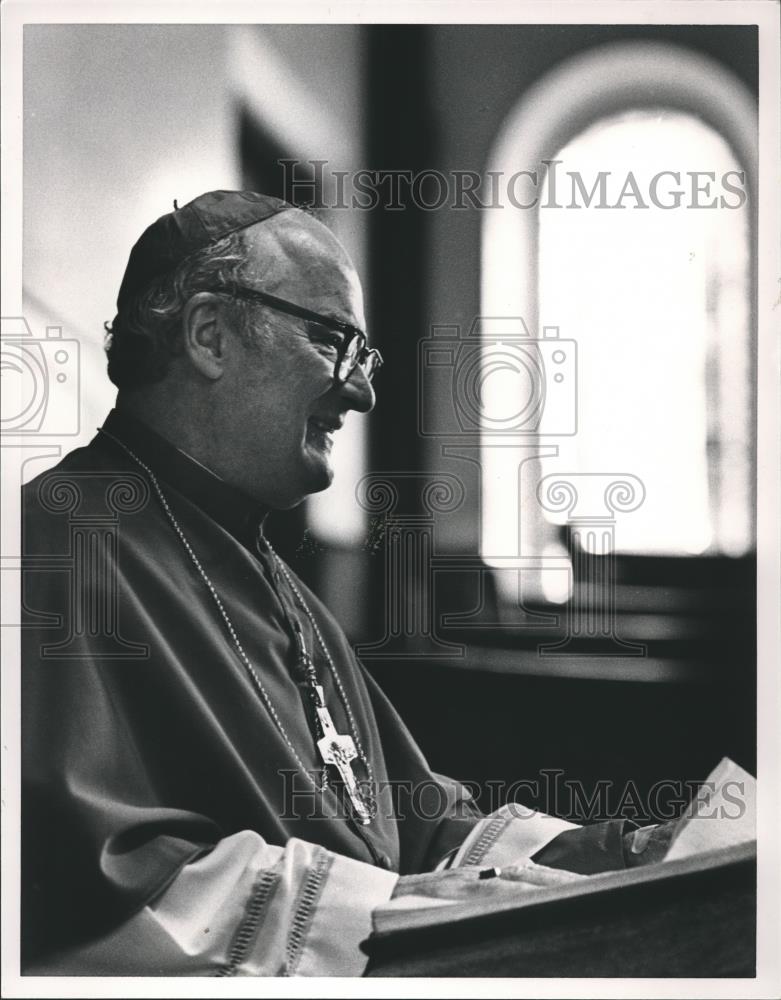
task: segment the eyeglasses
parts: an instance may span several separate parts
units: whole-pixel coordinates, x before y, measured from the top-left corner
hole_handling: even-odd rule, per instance
[[[361,367],[366,378],[369,382],[384,362],[379,350],[366,348],[366,335],[356,327],[330,317],[326,317],[298,305],[259,290],[231,284],[218,287],[212,290],[250,301],[259,301],[276,310],[343,334],[342,338],[334,345],[337,353],[334,368],[334,379],[337,385],[342,385],[347,382],[357,367]]]

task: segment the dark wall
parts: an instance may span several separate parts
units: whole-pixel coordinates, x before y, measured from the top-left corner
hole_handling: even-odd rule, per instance
[[[372,671],[416,737],[434,770],[457,777],[479,790],[479,803],[486,812],[510,799],[581,822],[620,815],[640,821],[671,819],[672,795],[701,782],[724,755],[752,771],[756,768],[751,722],[754,712],[752,685],[739,680],[673,684],[532,677],[467,671],[430,664],[373,664]],[[577,782],[589,799],[599,790],[599,782],[608,782],[598,814],[586,815],[563,781]],[[660,788],[655,799],[651,790],[662,781],[677,783],[673,788]],[[637,789],[637,806],[630,804],[631,784]],[[538,788],[516,784],[537,781]]]

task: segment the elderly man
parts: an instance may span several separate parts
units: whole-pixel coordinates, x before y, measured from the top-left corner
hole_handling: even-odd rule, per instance
[[[23,967],[29,973],[129,975],[358,975],[367,961],[358,944],[370,934],[372,909],[407,890],[444,895],[475,891],[478,867],[543,856],[547,864],[562,864],[562,846],[578,827],[542,814],[516,816],[508,808],[482,818],[459,783],[433,774],[399,717],[355,658],[344,634],[324,606],[278,557],[262,532],[264,517],[330,485],[333,439],[350,411],[366,412],[374,405],[372,378],[382,359],[366,345],[361,285],[344,250],[325,225],[282,201],[252,193],[212,192],[161,218],[145,231],[130,255],[107,348],[109,376],[119,389],[116,407],[92,442],[26,487],[24,537],[30,568],[26,575],[23,692]],[[608,826],[594,838],[601,868],[623,866],[620,827]],[[96,544],[73,526],[106,514],[108,504],[118,528]],[[401,808],[393,789],[421,789],[416,808]],[[64,555],[72,560],[70,574],[34,569]],[[439,870],[421,885],[403,876]]]

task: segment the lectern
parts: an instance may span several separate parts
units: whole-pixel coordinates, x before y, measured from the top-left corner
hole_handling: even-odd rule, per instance
[[[378,912],[373,935],[361,946],[370,955],[367,976],[542,977],[754,977],[755,973],[756,899],[756,845],[745,844],[683,859],[624,871],[607,873],[564,886],[519,894],[519,900],[490,905],[472,900],[444,907]]]

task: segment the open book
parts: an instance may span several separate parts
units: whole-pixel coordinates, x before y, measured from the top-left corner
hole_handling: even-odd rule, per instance
[[[666,864],[756,843],[756,782],[752,775],[725,757],[710,774],[675,824],[669,846],[662,861],[633,870],[632,882],[642,877],[641,872],[657,871]],[[500,877],[517,899],[532,899],[547,891],[568,889],[575,890],[578,884],[585,889],[596,880],[605,878],[605,874],[583,875],[538,865],[529,860],[519,859],[518,863],[501,868]],[[422,892],[400,896],[375,910],[373,920],[375,932],[396,924],[404,912],[435,909],[442,911],[465,904],[463,896],[451,899],[441,896],[437,899]],[[500,901],[496,894],[497,886],[486,885],[485,900]],[[611,882],[628,876],[628,872],[609,872]],[[479,891],[468,901],[473,905],[481,902]],[[506,906],[510,898],[506,890],[502,895],[501,903]]]

